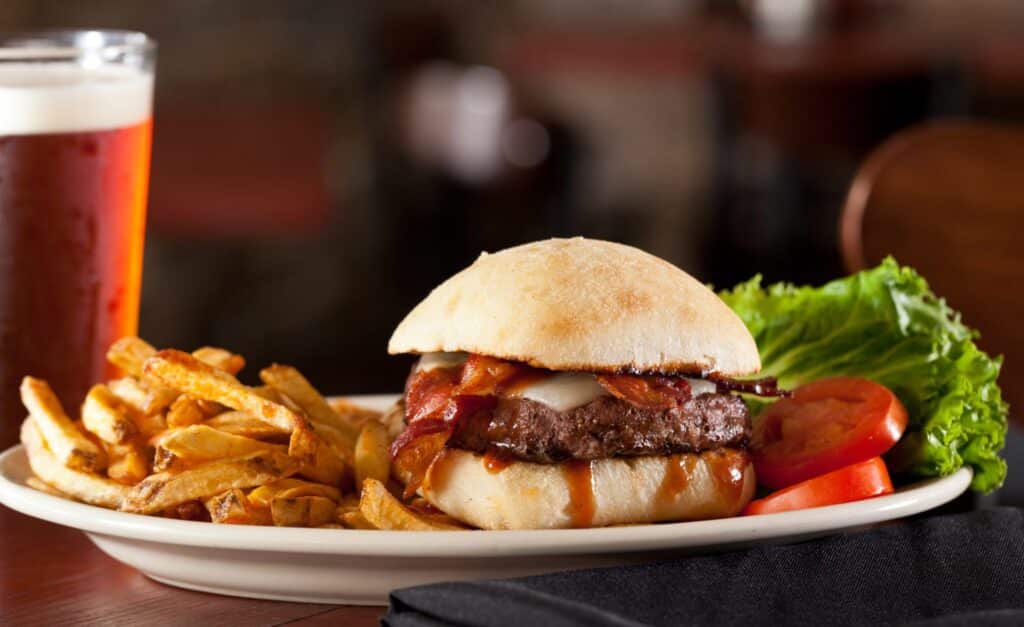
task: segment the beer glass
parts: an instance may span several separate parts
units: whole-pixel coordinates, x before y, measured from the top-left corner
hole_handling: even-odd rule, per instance
[[[48,31],[0,38],[0,413],[0,449],[13,443],[25,412],[20,403],[18,388],[24,374],[49,380],[73,419],[90,384],[114,374],[104,361],[105,348],[120,336],[136,333],[151,141],[151,110],[155,45],[145,34],[135,32],[91,30],[85,31]]]

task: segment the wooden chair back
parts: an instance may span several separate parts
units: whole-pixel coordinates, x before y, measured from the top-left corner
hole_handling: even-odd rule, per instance
[[[873,153],[859,171],[848,193],[840,224],[840,240],[846,268],[852,272],[876,264],[890,253],[900,262],[915,267],[952,306],[962,312],[965,322],[981,331],[980,345],[988,352],[1005,356],[1000,384],[1013,415],[1024,416],[1024,129],[969,122],[944,122],[914,128],[892,137]]]

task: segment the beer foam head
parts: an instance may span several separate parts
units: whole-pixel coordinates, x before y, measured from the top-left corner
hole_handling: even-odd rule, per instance
[[[150,117],[152,105],[152,74],[139,69],[120,66],[89,68],[70,63],[38,64],[15,63],[0,65],[0,135],[40,134],[105,130],[135,125]]]

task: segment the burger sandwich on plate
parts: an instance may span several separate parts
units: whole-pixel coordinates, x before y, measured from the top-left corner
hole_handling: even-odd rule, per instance
[[[404,397],[405,427],[392,446],[395,468],[409,495],[416,492],[445,513],[484,529],[569,528],[716,518],[737,515],[751,499],[755,490],[754,468],[746,450],[752,424],[745,402],[734,391],[776,395],[771,381],[739,381],[734,378],[756,373],[761,366],[756,344],[741,320],[705,285],[666,261],[630,246],[603,241],[575,238],[540,241],[486,255],[436,288],[401,321],[388,343],[390,354],[412,353],[420,356],[408,378]]]

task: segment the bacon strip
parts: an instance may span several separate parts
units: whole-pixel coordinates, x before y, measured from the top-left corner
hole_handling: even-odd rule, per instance
[[[671,409],[682,405],[691,398],[692,392],[689,383],[681,377],[628,375],[597,375],[597,382],[615,397],[645,409]]]
[[[408,475],[405,493],[410,497],[417,490],[434,459],[440,454],[462,418],[494,407],[497,402],[496,394],[508,386],[527,377],[536,376],[536,370],[525,365],[474,354],[461,366],[413,373],[407,385],[406,402],[406,428],[392,444],[390,452],[396,466]]]

